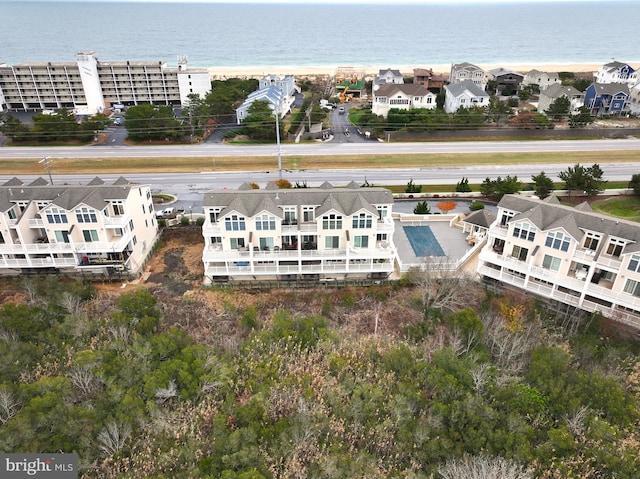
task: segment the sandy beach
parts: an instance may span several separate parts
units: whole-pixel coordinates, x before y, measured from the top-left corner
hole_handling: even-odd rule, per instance
[[[389,68],[398,70],[406,76],[412,76],[414,68],[432,68],[434,72],[449,75],[451,64],[445,64],[433,65],[423,64],[421,65],[384,65],[380,66],[362,65],[309,66],[279,66],[211,67],[207,68],[212,78],[224,80],[232,77],[247,78],[261,77],[268,74],[292,74],[298,77],[326,75],[333,76],[338,69],[350,68],[355,72],[361,72],[366,76],[375,76],[380,70]],[[562,64],[558,63],[504,64],[476,64],[486,71],[501,67],[524,73],[534,69],[546,72],[568,71],[577,73],[582,72],[596,72],[602,64],[590,63],[584,63]]]

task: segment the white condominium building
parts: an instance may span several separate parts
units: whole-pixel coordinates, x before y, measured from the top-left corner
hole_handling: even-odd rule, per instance
[[[488,240],[479,257],[478,272],[486,278],[491,278],[534,294],[591,312],[600,311],[607,317],[640,327],[640,224],[592,212],[588,204],[584,203],[575,208],[561,205],[554,196],[544,201],[507,194],[499,203],[497,218],[489,229]]]
[[[94,114],[114,105],[132,106],[145,103],[176,106],[187,104],[188,94],[206,95],[211,89],[210,76],[206,69],[188,68],[186,60],[181,58],[177,67],[169,67],[163,62],[136,62],[132,61],[110,62],[100,62],[94,52],[81,52],[76,55],[76,62],[50,62],[24,63],[11,66],[0,64],[0,110],[15,110],[20,111],[67,108],[79,114]]]
[[[391,191],[383,188],[363,187],[351,183],[347,188],[334,188],[327,183],[318,188],[275,189],[253,189],[247,184],[236,190],[219,190],[206,193],[203,202],[205,217],[203,233],[205,243],[203,257],[206,279],[212,281],[269,280],[327,280],[369,278],[385,278],[394,271],[395,247],[393,243],[394,224],[391,217],[393,202]]]
[[[52,185],[42,178],[27,184],[15,178],[0,186],[0,274],[11,275],[25,273],[56,273],[135,274],[139,272],[157,239],[158,229],[149,185],[133,184],[122,178],[109,185],[97,177],[87,185]]]

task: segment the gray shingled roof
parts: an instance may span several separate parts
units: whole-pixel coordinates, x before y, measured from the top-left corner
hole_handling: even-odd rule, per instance
[[[462,95],[466,90],[476,97],[487,97],[489,96],[485,91],[470,80],[465,80],[458,83],[453,83],[445,86],[445,89],[449,91],[455,97]]]
[[[471,213],[464,219],[464,222],[486,228],[489,228],[492,223],[496,220],[496,216],[493,213],[486,209],[482,209]]]
[[[615,95],[619,93],[623,93],[628,96],[629,94],[629,86],[625,83],[606,83],[606,84],[594,82],[592,85],[595,86],[595,89],[598,95],[602,95],[604,94],[611,95]]]
[[[374,92],[374,96],[379,97],[389,97],[396,94],[400,92],[406,95],[411,96],[423,96],[431,94],[433,95],[433,93],[423,86],[419,84],[383,84],[379,89]]]
[[[565,95],[569,97],[578,96],[584,96],[584,93],[583,93],[571,86],[566,86],[556,83],[548,87],[540,92],[540,96],[545,96],[552,99],[556,99],[560,97]]]
[[[539,230],[546,231],[563,227],[577,241],[581,241],[584,231],[602,232],[607,235],[628,240],[635,244],[625,246],[623,254],[635,252],[640,250],[640,223],[633,222],[615,218],[590,211],[582,211],[572,207],[559,204],[552,204],[536,199],[512,195],[505,195],[497,206],[510,210],[520,212],[509,221],[518,221],[526,219],[536,225]]]
[[[6,211],[19,201],[47,201],[68,211],[83,205],[89,206],[98,210],[103,210],[109,201],[127,199],[131,188],[131,182],[121,177],[113,185],[101,184],[95,184],[95,179],[88,185],[63,185],[59,186],[46,184],[25,185],[16,177],[0,186],[0,211]]]
[[[203,200],[203,207],[221,207],[220,216],[224,216],[234,211],[249,217],[254,216],[264,210],[268,211],[278,217],[283,217],[283,211],[281,207],[303,205],[317,207],[316,214],[318,216],[332,210],[347,216],[363,210],[368,211],[376,216],[377,212],[374,205],[381,204],[393,204],[393,198],[390,190],[375,187],[369,188],[335,188],[331,187],[326,189],[312,188],[302,188],[271,190],[216,190],[205,193]]]

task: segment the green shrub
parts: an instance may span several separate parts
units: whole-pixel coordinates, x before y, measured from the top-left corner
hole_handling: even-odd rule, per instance
[[[477,200],[473,202],[469,205],[469,206],[470,211],[475,211],[480,210],[485,208],[485,205],[481,202]]]
[[[190,218],[187,216],[183,216],[180,221],[181,225],[185,225],[185,226],[190,224]]]
[[[196,224],[197,226],[201,226],[203,225],[205,220],[204,217],[198,217],[196,220]]]
[[[414,179],[410,179],[410,180],[407,184],[405,191],[407,193],[420,193],[422,190],[422,185],[416,185],[413,180]]]
[[[430,214],[431,212],[430,208],[426,200],[421,202],[417,203],[413,211],[414,214]]]
[[[472,190],[470,186],[469,185],[468,178],[464,177],[456,184],[456,188],[455,191],[464,193],[467,192],[471,192]]]

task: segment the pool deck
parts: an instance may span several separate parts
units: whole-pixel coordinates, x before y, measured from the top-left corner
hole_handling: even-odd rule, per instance
[[[466,239],[469,234],[463,232],[461,228],[450,227],[448,221],[401,221],[396,219],[393,239],[398,252],[398,256],[403,266],[403,269],[413,266],[419,266],[425,258],[416,256],[414,251],[404,231],[403,226],[429,226],[434,235],[444,252],[446,258],[452,261],[456,261],[463,257],[471,248],[468,244]]]

